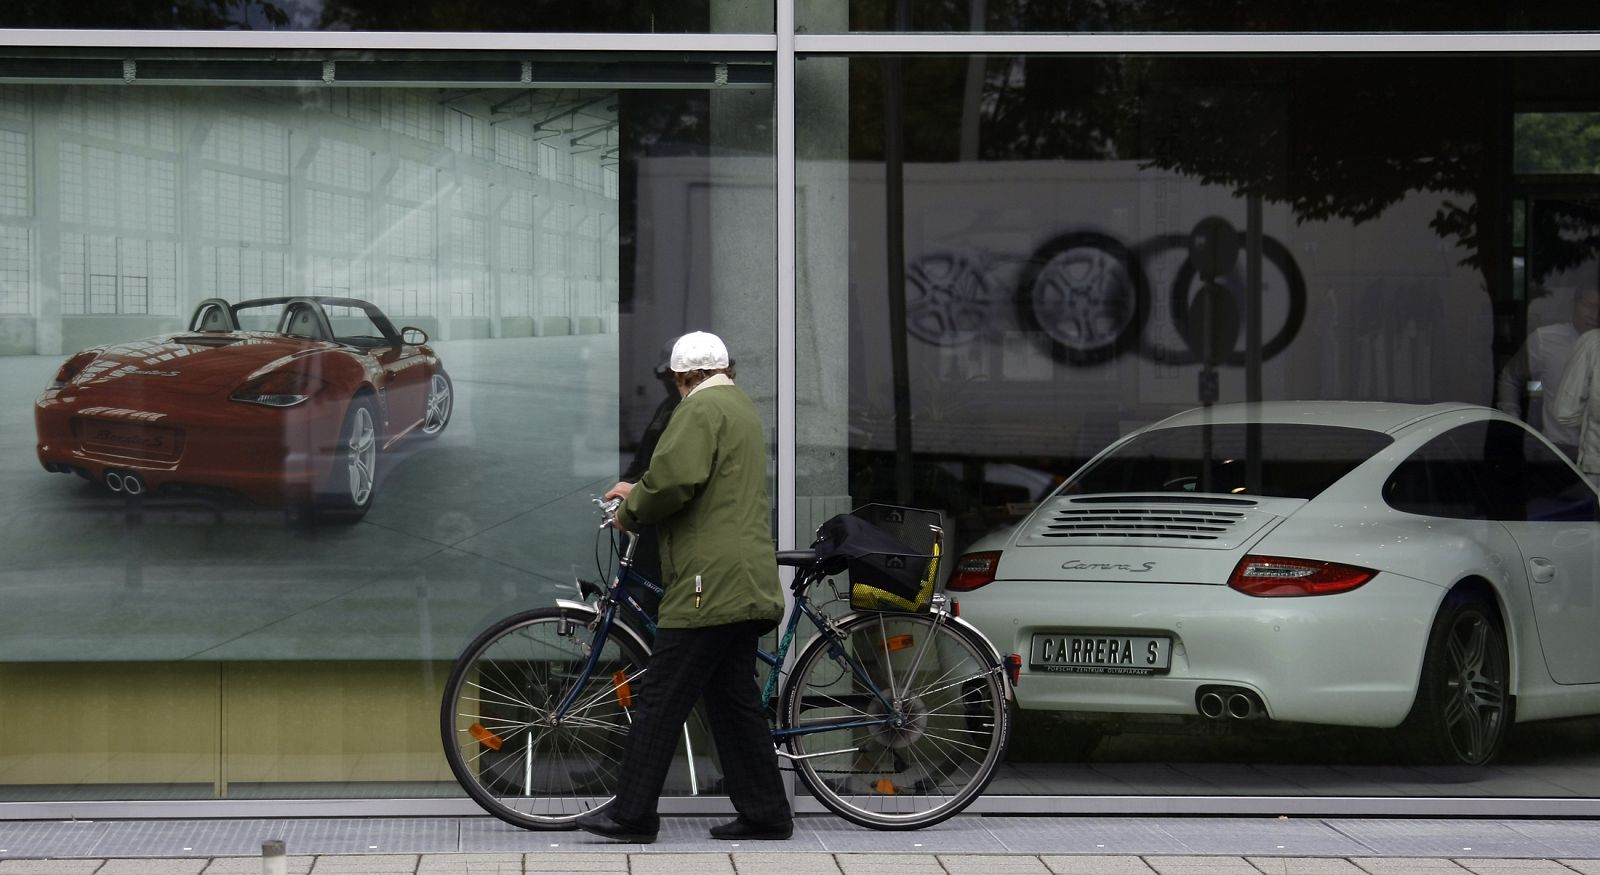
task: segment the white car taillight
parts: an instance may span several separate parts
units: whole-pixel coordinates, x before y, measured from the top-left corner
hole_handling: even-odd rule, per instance
[[[965,554],[958,559],[954,572],[946,584],[946,591],[967,592],[979,588],[993,581],[1001,554],[999,551],[986,551]]]
[[[1249,555],[1240,560],[1227,581],[1230,587],[1247,595],[1259,597],[1293,597],[1335,594],[1350,591],[1366,583],[1378,573],[1374,570],[1326,561],[1271,556]]]

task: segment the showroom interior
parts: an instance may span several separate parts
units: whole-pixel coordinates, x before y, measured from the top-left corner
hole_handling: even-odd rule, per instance
[[[665,389],[653,374],[663,343],[691,329],[721,334],[769,431],[774,540],[801,548],[831,515],[874,501],[939,510],[950,558],[1024,519],[1089,459],[1131,431],[1211,403],[1302,401],[1496,405],[1538,428],[1554,385],[1508,400],[1499,379],[1536,329],[1565,322],[1600,278],[1600,17],[1588,4],[1415,3],[1374,15],[1334,4],[1099,2],[808,0],[553,4],[398,10],[361,0],[187,0],[171,5],[12,5],[0,11],[0,358],[4,565],[0,567],[0,817],[473,813],[439,752],[438,697],[455,654],[492,619],[574,594],[574,579],[605,576],[595,498],[626,468]],[[351,525],[308,521],[289,507],[211,494],[130,495],[39,464],[34,405],[75,353],[183,333],[200,303],[296,296],[358,297],[426,336],[453,385],[454,416],[434,440],[396,442],[379,457],[372,509]],[[1386,728],[1020,708],[1008,761],[973,812],[1595,814],[1600,793],[1596,716],[1515,724],[1493,764],[1416,765]],[[673,770],[665,811],[723,811],[714,757],[703,744]],[[1600,559],[1600,531],[1575,534]]]

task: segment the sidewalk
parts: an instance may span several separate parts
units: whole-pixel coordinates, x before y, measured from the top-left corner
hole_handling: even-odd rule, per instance
[[[289,852],[289,872],[304,875],[413,875],[417,873],[634,873],[645,875],[990,875],[1109,873],[1216,875],[1275,873],[1492,873],[1576,872],[1600,875],[1600,822],[1581,820],[962,816],[927,830],[889,833],[859,829],[830,816],[806,816],[789,842],[737,844],[713,841],[705,833],[718,817],[667,817],[659,841],[646,846],[608,843],[578,832],[524,832],[485,817],[140,821],[0,822],[0,875],[251,875],[262,872],[261,842],[281,838]]]

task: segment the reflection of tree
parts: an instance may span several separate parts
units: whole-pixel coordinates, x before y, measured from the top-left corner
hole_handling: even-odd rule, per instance
[[[395,3],[388,0],[70,0],[9,0],[0,4],[0,28],[39,28],[276,29],[290,26],[304,29],[499,32],[706,32],[710,11],[707,0],[645,4],[632,0],[591,0],[576,4],[561,0],[461,0],[445,3]]]
[[[906,29],[925,32],[970,31],[973,6],[978,8],[984,31],[1075,32],[1104,31],[1121,32],[1341,32],[1408,31],[1585,30],[1594,29],[1594,0],[1545,0],[1539,3],[1512,3],[1505,0],[1409,0],[1403,3],[1353,4],[1340,0],[1301,0],[1273,3],[1256,0],[920,0],[911,7]],[[900,0],[851,0],[851,30],[888,30]]]
[[[1133,160],[1288,206],[1298,221],[1344,220],[1357,224],[1373,219],[1415,191],[1446,196],[1430,227],[1466,250],[1465,262],[1481,268],[1499,263],[1490,251],[1497,239],[1493,225],[1503,214],[1498,192],[1507,157],[1500,148],[1500,126],[1508,124],[1504,62],[1481,58],[1203,58],[1125,55],[1108,57],[997,57],[989,59],[981,106],[980,155],[983,160]],[[908,162],[955,160],[964,62],[946,59],[919,59],[907,68],[907,93],[919,95],[906,110]],[[876,107],[862,107],[852,128],[854,157],[870,160],[879,154],[878,125],[866,123]],[[859,73],[858,95],[875,94],[874,70]]]
[[[1527,264],[1535,271],[1527,276],[1530,283],[1537,284],[1548,278],[1588,263],[1600,256],[1600,203],[1593,201],[1541,200],[1535,202],[1528,215],[1527,237],[1530,251]],[[1595,278],[1592,274],[1585,278],[1592,283]]]
[[[389,0],[325,0],[320,29],[355,30],[542,32],[681,32],[706,31],[709,19],[708,2],[701,0],[679,3],[642,4],[635,0],[587,0],[578,4],[559,0],[525,0],[511,3],[504,0],[456,0],[446,3],[419,3],[397,4]]]
[[[240,29],[269,28],[289,24],[289,16],[285,9],[291,3],[276,3],[265,0],[74,0],[68,3],[57,0],[10,0],[0,5],[0,28],[105,28]]]

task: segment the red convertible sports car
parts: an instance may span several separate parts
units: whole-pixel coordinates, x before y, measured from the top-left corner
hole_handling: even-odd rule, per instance
[[[323,516],[357,520],[372,504],[378,455],[408,436],[433,437],[447,426],[453,407],[453,386],[421,329],[398,330],[375,305],[361,300],[329,297],[284,297],[231,302],[211,298],[200,303],[185,332],[85,350],[69,358],[36,402],[37,453],[46,471],[76,473],[125,494],[190,492],[236,494],[256,501],[315,507]]]

